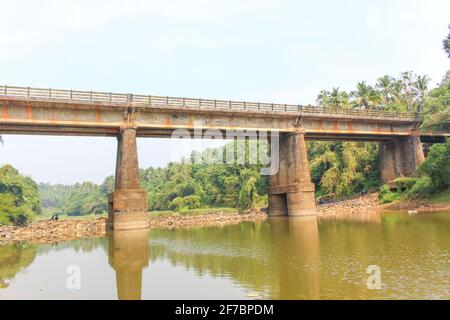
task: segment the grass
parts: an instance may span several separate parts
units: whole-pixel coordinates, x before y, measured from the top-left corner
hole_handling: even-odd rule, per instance
[[[432,196],[429,200],[433,203],[450,203],[450,189],[448,190],[447,190]]]
[[[180,212],[172,211],[153,211],[149,213],[152,219],[153,218],[160,218],[174,216],[202,215],[220,213],[229,214],[233,214],[237,213],[237,209],[233,208],[205,208],[201,209],[193,209],[185,211]]]

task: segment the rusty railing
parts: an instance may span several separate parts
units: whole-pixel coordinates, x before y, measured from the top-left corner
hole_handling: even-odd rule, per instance
[[[143,106],[158,107],[178,107],[194,109],[237,110],[261,111],[262,112],[285,113],[313,114],[336,115],[377,118],[388,118],[417,119],[419,114],[411,112],[396,112],[379,109],[353,109],[331,108],[285,104],[250,102],[204,99],[186,98],[162,96],[124,94],[106,92],[102,92],[71,90],[51,89],[11,86],[4,85],[0,87],[0,96],[4,96],[30,100],[49,100],[53,101],[97,103],[123,104],[132,103]]]

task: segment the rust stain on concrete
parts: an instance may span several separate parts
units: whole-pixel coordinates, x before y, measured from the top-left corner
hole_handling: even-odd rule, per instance
[[[8,104],[6,101],[3,105],[2,110],[2,114],[1,112],[2,118],[7,119],[9,118],[9,115]]]
[[[96,122],[102,122],[102,119],[101,112],[98,108],[96,111]]]
[[[166,127],[170,127],[171,123],[170,116],[170,114],[167,114],[166,116],[165,125]]]
[[[350,121],[348,122],[347,123],[347,130],[349,131],[353,131],[353,126],[351,121]]]
[[[30,119],[31,121],[32,117],[32,107],[31,105],[27,105],[26,108],[26,113],[27,119]]]

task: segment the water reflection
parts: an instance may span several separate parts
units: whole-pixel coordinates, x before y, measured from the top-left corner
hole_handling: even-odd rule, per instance
[[[316,216],[307,216],[305,217],[289,217],[272,218],[269,220],[270,228],[270,233],[273,246],[280,248],[282,250],[276,250],[271,260],[272,265],[279,264],[278,281],[279,285],[278,290],[274,291],[271,297],[277,299],[319,299],[319,256],[320,258],[318,224]]]
[[[108,234],[108,247],[109,263],[116,273],[116,277],[117,295],[119,300],[140,300],[142,288],[142,275],[143,269],[149,265],[150,252],[149,243],[149,230],[131,230],[129,231],[115,231]]]
[[[160,299],[164,298],[187,299],[238,299],[257,298],[292,299],[448,299],[450,295],[448,271],[450,258],[450,213],[411,215],[400,213],[385,213],[358,217],[317,219],[313,217],[280,217],[261,222],[245,222],[234,225],[176,230],[151,230],[112,232],[104,239],[83,239],[51,245],[23,244],[0,246],[0,298],[79,299]],[[82,271],[82,291],[74,291],[67,288],[67,265],[79,265]],[[368,290],[366,269],[370,264],[381,267],[382,290]]]

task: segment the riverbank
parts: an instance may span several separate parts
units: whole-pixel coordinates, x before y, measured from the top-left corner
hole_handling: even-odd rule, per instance
[[[57,221],[45,220],[37,221],[25,227],[0,226],[0,245],[24,241],[42,243],[51,243],[83,238],[105,237],[106,217],[84,216],[82,217],[65,217]],[[382,205],[378,204],[378,193],[371,193],[366,195],[349,198],[318,205],[317,210],[318,217],[330,217],[361,216],[383,210],[412,210],[420,212],[445,211],[450,211],[450,201],[447,201],[447,196],[428,200],[413,200],[403,201]],[[244,213],[240,214],[230,208],[224,209],[198,210],[194,212],[181,214],[172,212],[151,213],[148,222],[149,229],[170,229],[211,226],[221,226],[239,223],[243,221],[262,221],[268,218],[267,214],[259,210],[248,210]]]
[[[0,226],[0,245],[26,241],[38,243],[52,243],[84,238],[93,238],[105,236],[106,231],[106,218],[91,216],[80,219],[76,218],[69,218],[61,219],[57,221],[45,220],[36,221],[25,227],[5,226]],[[148,222],[149,229],[168,229],[185,228],[201,226],[221,226],[239,223],[245,221],[261,221],[267,219],[267,214],[257,210],[251,209],[241,214],[234,212],[216,212],[203,214],[181,215],[177,214],[173,215],[160,215],[150,216]]]

